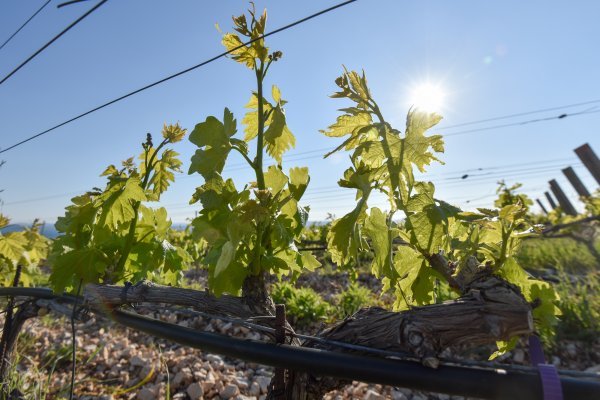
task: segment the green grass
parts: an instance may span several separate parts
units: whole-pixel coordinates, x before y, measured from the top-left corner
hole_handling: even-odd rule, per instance
[[[548,269],[554,269],[559,282],[552,285],[560,298],[557,305],[563,313],[557,321],[555,342],[565,339],[593,342],[600,334],[600,262],[584,242],[570,237],[560,238],[541,238],[524,240],[517,256],[519,263],[526,269],[534,274],[544,272]],[[600,250],[600,242],[596,241],[595,251]]]
[[[549,268],[565,270],[568,273],[582,273],[596,270],[600,267],[599,262],[590,251],[585,244],[572,238],[537,238],[523,241],[521,248],[517,255],[518,262],[526,269],[533,272],[538,272]],[[596,249],[600,248],[599,243],[596,243]]]
[[[583,276],[575,278],[568,276],[562,269],[559,273],[560,282],[554,285],[555,289],[560,297],[558,305],[562,312],[557,329],[557,339],[571,339],[592,342],[597,339],[600,334],[600,272],[597,271],[591,272]]]
[[[36,349],[35,343],[37,338],[26,331],[20,334],[15,346],[7,375],[7,382],[3,383],[7,385],[7,390],[9,393],[16,389],[23,394],[24,398],[31,399],[46,399],[49,392],[51,372],[46,379],[47,371],[39,365],[40,364],[25,354],[33,354]]]

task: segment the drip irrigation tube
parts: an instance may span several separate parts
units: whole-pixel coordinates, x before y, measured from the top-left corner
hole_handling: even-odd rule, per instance
[[[278,345],[255,341],[234,338],[212,333],[202,332],[127,312],[115,310],[109,315],[117,322],[125,326],[190,347],[256,363],[344,379],[404,387],[418,390],[489,399],[529,400],[543,398],[541,382],[538,374],[521,372],[517,373],[499,369],[495,371],[482,369],[454,366],[442,366],[436,370],[423,366],[417,362],[378,358],[285,345]],[[561,377],[564,399],[585,399],[600,398],[600,380],[586,380]],[[0,288],[0,296],[26,296],[48,298],[54,297],[64,299],[64,296],[54,296],[51,291],[46,289]]]

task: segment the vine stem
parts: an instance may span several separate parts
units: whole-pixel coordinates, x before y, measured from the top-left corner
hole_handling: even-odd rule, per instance
[[[373,105],[369,105],[379,120],[382,127],[379,131],[381,137],[384,152],[387,159],[386,162],[390,176],[390,180],[392,187],[392,199],[395,195],[399,196],[395,202],[395,206],[400,210],[405,211],[403,205],[402,195],[400,191],[400,183],[395,172],[395,166],[387,137],[387,124],[377,104],[373,101]],[[401,148],[400,161],[403,157],[404,147]],[[400,164],[398,167],[403,168]]]
[[[242,155],[242,156],[253,170],[256,170],[256,167],[254,163],[244,152],[237,147],[232,147],[232,148]]]
[[[133,206],[134,215],[128,232],[122,254],[117,265],[116,272],[124,270],[125,263],[132,248],[139,215],[139,209],[141,205],[141,201],[136,201]],[[142,189],[145,191],[149,182],[152,173],[156,165],[154,161],[157,155],[164,146],[169,143],[169,139],[165,138],[156,149],[150,158],[147,162],[144,178],[142,182]],[[147,158],[147,150],[146,152],[145,158]]]
[[[257,84],[257,92],[258,102],[257,113],[258,123],[257,142],[255,162],[254,163],[258,189],[263,192],[266,188],[263,170],[263,157],[264,135],[265,117],[263,101],[263,81],[265,72],[264,63],[261,61],[259,68],[255,69]],[[264,228],[263,223],[259,222],[257,224],[257,235],[255,247],[255,252],[252,271],[254,275],[258,275],[261,270],[262,240],[263,242]]]
[[[265,185],[263,169],[263,157],[264,135],[265,116],[264,114],[263,93],[264,65],[261,60],[261,64],[259,68],[255,70],[257,81],[257,94],[258,100],[257,115],[258,121],[257,144],[255,167],[258,190],[265,190]]]
[[[390,198],[392,199],[398,196],[392,204],[392,211],[389,218],[389,225],[391,225],[392,216],[395,212],[394,206],[406,214],[406,210],[403,206],[402,195],[400,189],[400,183],[395,172],[395,167],[389,144],[387,140],[387,124],[377,104],[371,99],[374,104],[368,104],[379,120],[382,127],[379,131],[385,155],[387,159],[386,162],[389,173],[392,192]],[[398,288],[405,303],[409,310],[412,309],[412,305],[409,301],[401,286],[398,284]],[[390,252],[389,256],[391,265],[393,265],[392,255],[392,244],[390,246]],[[391,244],[393,243],[393,238],[391,238],[390,232],[388,229],[388,235]],[[404,147],[401,148],[400,161],[403,157]],[[402,168],[401,164],[398,168]]]

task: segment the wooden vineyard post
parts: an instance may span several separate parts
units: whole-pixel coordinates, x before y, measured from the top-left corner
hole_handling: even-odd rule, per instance
[[[599,185],[600,183],[600,161],[597,156],[588,143],[587,143],[579,147],[574,150],[577,155],[585,166],[596,180]]]
[[[550,193],[546,191],[545,193],[544,193],[552,209],[556,209],[557,207],[557,206],[555,202]]]
[[[569,166],[569,167],[562,169],[563,174],[564,174],[580,196],[583,197],[590,197],[590,193],[578,176],[575,172],[573,168]]]
[[[538,199],[536,199],[536,201],[540,208],[542,209],[543,213],[547,215],[548,213],[547,209],[545,207],[542,202]]]
[[[564,212],[570,215],[575,216],[577,215],[577,211],[569,200],[556,180],[552,179],[553,180],[549,181],[550,187],[553,193],[557,199],[560,205]]]

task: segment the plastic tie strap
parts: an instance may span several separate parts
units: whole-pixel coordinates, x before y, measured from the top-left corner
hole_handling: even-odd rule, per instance
[[[531,363],[538,368],[542,384],[543,394],[543,400],[563,400],[563,395],[559,375],[554,365],[546,363],[544,355],[540,341],[538,337],[534,335],[529,337],[529,350]]]

